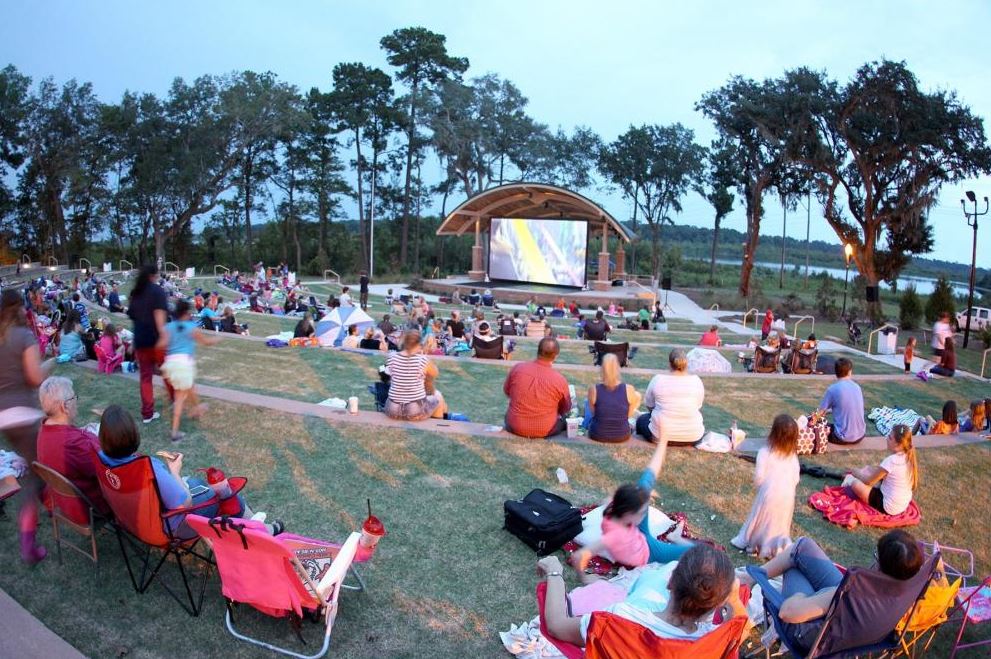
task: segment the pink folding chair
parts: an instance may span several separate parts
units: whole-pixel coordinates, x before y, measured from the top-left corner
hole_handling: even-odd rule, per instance
[[[338,610],[340,592],[358,547],[360,533],[351,533],[343,545],[316,543],[303,546],[301,542],[269,535],[262,523],[222,517],[212,519],[190,514],[186,519],[187,524],[211,544],[221,580],[223,596],[227,599],[226,625],[229,632],[236,638],[282,654],[302,659],[317,659],[327,652],[333,626]],[[322,646],[316,653],[307,655],[242,634],[233,625],[234,609],[236,603],[246,604],[269,616],[288,619],[301,642],[305,643],[301,633],[303,615],[314,621],[323,619],[325,627]],[[328,556],[323,564],[305,559],[306,550],[314,550]]]

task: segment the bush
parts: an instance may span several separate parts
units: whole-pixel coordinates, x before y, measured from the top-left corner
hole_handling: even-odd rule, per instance
[[[836,291],[831,276],[822,278],[820,286],[816,293],[815,304],[815,312],[830,321],[835,321],[839,316],[840,310],[836,302]]]
[[[984,349],[991,349],[991,326],[987,326],[976,334],[977,338],[983,343]]]
[[[917,329],[920,325],[924,311],[921,299],[914,286],[909,286],[902,295],[899,302],[899,322],[901,330],[910,330]]]
[[[933,293],[930,294],[925,305],[925,318],[928,323],[934,323],[944,311],[952,316],[955,314],[956,304],[952,288],[945,275],[941,275],[937,280]]]

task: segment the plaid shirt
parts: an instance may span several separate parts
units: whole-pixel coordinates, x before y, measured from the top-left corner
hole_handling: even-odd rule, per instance
[[[554,429],[560,416],[568,412],[572,405],[567,381],[561,374],[554,370],[551,363],[539,360],[516,364],[508,374],[503,386],[505,395],[510,398],[506,416],[507,429],[515,434],[531,438],[544,438]]]

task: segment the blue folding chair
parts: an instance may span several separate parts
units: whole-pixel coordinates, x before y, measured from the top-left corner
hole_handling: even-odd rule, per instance
[[[915,576],[907,580],[899,580],[874,570],[862,568],[850,568],[844,576],[822,621],[817,637],[807,651],[793,637],[795,626],[781,621],[778,614],[785,597],[770,581],[764,569],[757,566],[747,566],[747,573],[761,586],[765,615],[765,627],[770,620],[783,646],[796,657],[811,659],[833,659],[893,651],[899,649],[902,633],[896,632],[896,626],[907,611],[914,610],[935,575],[940,556],[938,552],[926,560]],[[771,657],[770,649],[766,648],[766,656]]]

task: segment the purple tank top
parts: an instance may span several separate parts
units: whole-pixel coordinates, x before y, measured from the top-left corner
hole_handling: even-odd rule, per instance
[[[621,383],[612,391],[602,384],[596,384],[596,397],[594,409],[594,414],[589,427],[589,436],[593,439],[601,441],[619,441],[625,439],[630,433],[628,418],[629,404],[627,400],[627,391],[625,383]]]

